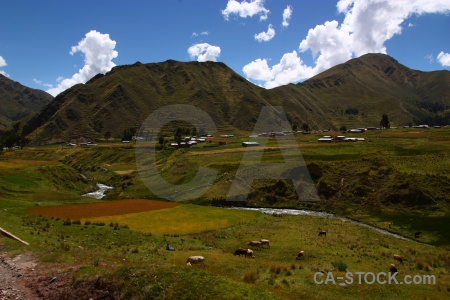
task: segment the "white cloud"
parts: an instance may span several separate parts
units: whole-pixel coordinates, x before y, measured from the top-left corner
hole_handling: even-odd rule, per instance
[[[208,36],[209,34],[209,32],[208,31],[204,31],[200,33],[194,32],[192,33],[191,37],[196,37],[200,35]]]
[[[207,43],[199,43],[201,44],[196,44],[189,47],[187,51],[190,56],[191,59],[195,59],[200,62],[211,61],[217,61],[217,57],[219,57],[221,51],[220,47],[211,45]]]
[[[0,68],[3,67],[7,66],[7,64],[5,60],[1,55],[0,58]],[[1,74],[6,77],[10,77],[10,75],[3,70],[0,70],[0,74]]]
[[[54,87],[53,86],[52,84],[45,83],[40,80],[37,79],[33,79],[33,81],[37,84],[45,87],[49,89]]]
[[[450,53],[445,53],[441,51],[438,55],[437,57],[437,61],[443,66],[448,67],[450,66]]]
[[[264,0],[252,0],[248,2],[244,0],[241,2],[234,0],[229,0],[225,9],[221,11],[225,19],[229,20],[230,15],[237,15],[242,18],[251,17],[255,15],[260,15],[260,20],[262,21],[267,19],[270,11],[264,7]]]
[[[79,42],[77,46],[72,46],[70,53],[72,55],[80,51],[84,56],[84,66],[75,74],[70,78],[61,80],[57,87],[46,91],[54,96],[55,96],[73,85],[80,83],[84,83],[99,73],[103,74],[111,70],[116,65],[111,61],[118,56],[118,52],[114,50],[116,45],[115,41],[110,39],[109,34],[103,34],[94,30],[92,30],[86,34],[85,38]]]
[[[273,76],[269,67],[266,59],[258,59],[256,60],[251,62],[243,67],[243,71],[245,75],[249,78],[260,81],[269,81],[273,79]]]
[[[310,51],[315,59],[314,66],[306,66],[300,61],[295,62],[296,52],[286,53],[280,61],[280,64],[272,67],[267,66],[271,71],[273,78],[267,81],[264,86],[271,87],[286,81],[295,82],[305,75],[312,76],[329,68],[353,58],[368,53],[387,53],[386,42],[395,36],[401,34],[403,27],[409,26],[407,19],[414,15],[419,16],[424,14],[437,13],[446,14],[450,13],[450,0],[398,0],[394,1],[388,0],[339,0],[336,6],[339,13],[345,14],[344,20],[340,25],[338,21],[331,20],[310,29],[306,37],[300,42],[299,47],[300,52]],[[247,74],[248,79],[260,80],[261,74],[253,70]],[[438,55],[438,59],[443,65],[448,62],[448,54],[443,53]],[[291,69],[281,66],[281,62],[289,59],[293,62]],[[262,63],[255,64],[256,60],[249,64],[254,68]],[[253,74],[257,74],[256,78],[252,78]],[[262,67],[260,72],[265,71]]]
[[[288,27],[289,25],[290,20],[292,15],[293,10],[291,6],[289,5],[284,9],[283,13],[283,17],[282,26],[284,27]]]
[[[255,34],[254,38],[259,42],[263,42],[261,41],[267,42],[271,40],[275,35],[275,31],[273,28],[272,24],[269,24],[267,32],[262,32],[258,34]]]
[[[5,60],[1,55],[0,58],[0,67],[4,67],[8,65],[7,64]]]
[[[311,77],[314,70],[310,67],[306,66],[298,56],[296,51],[284,54],[279,63],[270,68],[267,63],[267,59],[258,59],[244,66],[243,71],[247,78],[256,80],[265,81],[264,86],[266,88],[272,88],[290,83],[295,82]]]

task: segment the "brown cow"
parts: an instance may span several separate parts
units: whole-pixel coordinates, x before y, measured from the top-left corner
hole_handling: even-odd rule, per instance
[[[261,247],[265,245],[267,245],[268,248],[270,248],[270,240],[265,239],[261,239],[260,241],[261,243]]]
[[[398,271],[397,267],[393,264],[391,264],[390,267],[390,272],[394,273],[398,272]]]
[[[401,256],[397,254],[394,254],[394,260],[396,260],[400,262],[401,263],[403,263],[403,260]]]
[[[237,251],[236,249],[233,255],[235,255],[236,257],[236,255],[240,256],[242,255],[246,256],[247,254],[247,249],[242,248],[238,248]]]
[[[304,251],[300,251],[297,255],[296,259],[298,260],[304,257]]]

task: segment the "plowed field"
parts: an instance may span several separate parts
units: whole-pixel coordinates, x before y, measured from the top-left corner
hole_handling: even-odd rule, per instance
[[[62,206],[40,207],[29,210],[30,213],[38,215],[42,215],[48,217],[76,219],[120,215],[158,210],[172,208],[178,206],[178,203],[161,201],[136,199],[130,199],[126,200],[117,200],[100,202],[96,203],[63,205]]]

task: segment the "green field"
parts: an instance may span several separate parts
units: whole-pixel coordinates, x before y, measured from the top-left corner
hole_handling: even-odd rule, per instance
[[[386,131],[366,131],[364,142],[319,144],[316,139],[322,135],[337,135],[341,133],[327,133],[290,136],[284,149],[278,149],[276,140],[270,140],[267,149],[255,147],[243,148],[240,143],[250,139],[243,135],[228,140],[221,147],[215,142],[197,145],[183,150],[164,149],[156,153],[156,167],[165,180],[176,185],[185,184],[194,177],[199,167],[207,167],[217,171],[216,179],[203,195],[174,208],[116,216],[71,220],[45,217],[28,213],[30,208],[123,199],[159,199],[143,183],[137,171],[134,146],[109,143],[93,148],[39,147],[0,153],[0,226],[28,242],[30,247],[0,236],[0,248],[10,256],[30,250],[44,269],[70,274],[72,287],[87,297],[92,289],[98,288],[98,278],[123,299],[341,299],[369,297],[373,299],[448,299],[450,291],[450,217],[449,213],[450,177],[450,129],[446,128],[432,129],[393,129]],[[283,161],[282,153],[296,155],[298,148],[311,173],[312,181],[318,191],[320,202],[299,201],[291,186],[284,181],[271,178],[254,181],[246,202],[237,204],[251,206],[302,208],[332,212],[368,223],[413,239],[414,232],[421,231],[423,235],[416,241],[401,240],[349,222],[321,217],[295,216],[285,215],[281,218],[252,211],[231,210],[217,207],[230,205],[226,197],[240,165],[250,163],[242,160],[247,151],[261,151],[263,164]],[[314,275],[319,271],[336,277],[355,272],[388,272],[391,263],[398,265],[400,280],[406,275],[433,275],[437,284],[391,285],[356,283],[340,286],[341,281],[336,280],[336,284],[315,284]],[[254,249],[256,259],[233,256],[233,252],[251,240],[270,239],[271,249]],[[95,189],[97,181],[114,187],[102,201],[80,196]],[[206,256],[205,266],[185,267],[186,258],[191,255]],[[403,265],[393,260],[393,254],[400,254],[404,260]],[[318,237],[318,230],[327,230],[327,237]],[[295,260],[298,251],[305,251],[303,259]],[[165,251],[168,242],[176,251]]]

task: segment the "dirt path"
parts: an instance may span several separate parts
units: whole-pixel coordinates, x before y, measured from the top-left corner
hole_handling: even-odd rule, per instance
[[[28,273],[33,271],[36,265],[28,254],[19,255],[13,258],[10,258],[0,254],[0,300],[8,300],[12,299],[21,300],[35,300],[39,299],[34,292],[27,287],[25,278]]]

